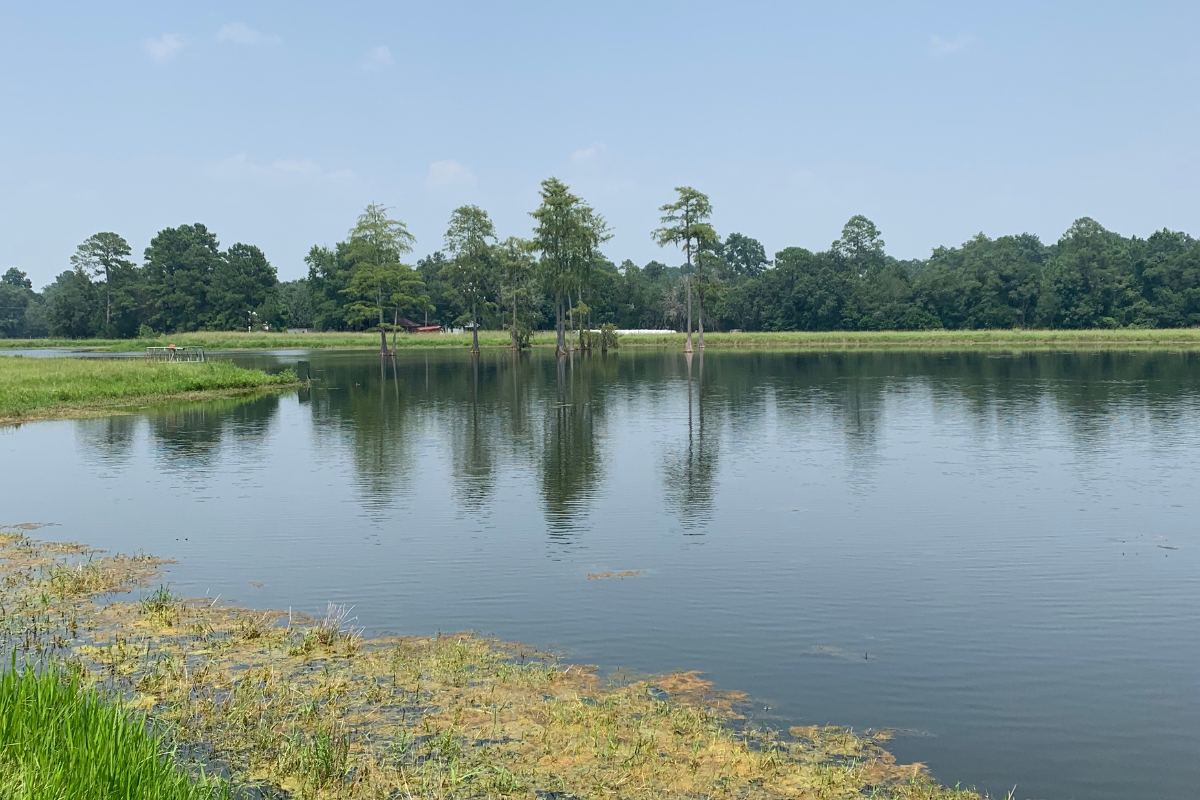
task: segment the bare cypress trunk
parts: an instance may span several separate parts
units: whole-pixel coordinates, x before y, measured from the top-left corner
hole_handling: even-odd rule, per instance
[[[396,351],[396,334],[398,326],[398,307],[394,307],[394,320],[392,334],[393,332],[391,353],[394,355]]]
[[[575,348],[574,339],[574,330],[573,307],[570,295],[568,291],[567,296],[568,313],[570,322],[569,327],[570,332],[568,335],[568,350],[573,352]]]
[[[382,292],[380,289],[377,293],[377,299],[379,303],[379,327],[381,338],[381,355],[385,355],[387,352],[387,345],[386,334],[382,301]]]
[[[702,265],[702,260],[698,258],[697,262],[698,282],[697,286],[698,314],[697,320],[699,336],[698,347],[700,350],[704,350],[704,334],[703,317],[704,313],[703,290]]]
[[[685,277],[685,289],[687,296],[687,336],[685,348],[685,353],[693,353],[692,334],[692,295],[690,283],[690,276]]]
[[[517,304],[517,298],[516,291],[514,288],[512,302],[512,319],[511,326],[512,350],[519,350],[519,343],[516,324]]]
[[[687,271],[684,282],[687,295],[687,333],[685,349],[685,353],[689,353],[693,352],[692,334],[692,295],[690,281],[691,264],[690,237],[685,244]]]
[[[556,291],[556,353],[560,356],[565,355],[565,344],[562,295],[561,291]]]
[[[111,284],[111,277],[106,268],[106,329],[110,328],[111,322],[111,292],[110,288]],[[106,335],[111,335],[111,331],[106,330]]]
[[[478,329],[477,306],[473,301],[472,306],[472,353],[476,354],[480,353],[478,339]]]

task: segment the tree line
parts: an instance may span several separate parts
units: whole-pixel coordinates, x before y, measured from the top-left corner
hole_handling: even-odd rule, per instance
[[[702,347],[704,330],[909,330],[920,329],[1180,327],[1200,325],[1200,249],[1190,234],[1164,229],[1146,238],[1120,236],[1087,217],[1078,220],[1050,245],[1027,233],[992,239],[980,234],[957,247],[939,247],[926,259],[899,260],[887,254],[880,230],[864,216],[853,216],[826,251],[787,247],[769,259],[760,241],[736,232],[723,237],[712,227],[710,198],[691,187],[678,187],[675,198],[661,207],[662,224],[648,235],[678,257],[639,265],[627,260],[618,265],[601,251],[612,235],[605,218],[556,178],[543,181],[531,236],[500,238],[486,211],[472,204],[453,210],[441,248],[413,264],[405,263],[416,240],[382,205],[368,205],[342,243],[310,248],[305,278],[282,283],[259,247],[239,243],[222,250],[215,235],[200,223],[162,230],[153,238],[138,266],[125,239],[114,233],[97,233],[79,246],[68,269],[38,293],[23,272],[12,267],[0,280],[0,336],[131,337],[183,331],[302,327],[320,330],[376,330],[384,350],[406,320],[468,328],[508,329],[514,347],[523,347],[534,330],[554,330],[560,352],[583,345],[593,327],[668,328],[697,332]]]

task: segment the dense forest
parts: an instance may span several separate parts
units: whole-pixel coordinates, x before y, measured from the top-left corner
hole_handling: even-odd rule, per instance
[[[601,249],[611,234],[603,218],[555,178],[544,181],[531,237],[499,239],[486,211],[472,205],[454,210],[442,248],[410,265],[404,262],[416,241],[382,206],[368,205],[343,243],[309,250],[307,278],[282,283],[261,249],[241,242],[222,249],[215,234],[200,223],[164,229],[153,238],[137,265],[126,240],[112,232],[97,233],[81,244],[64,272],[38,293],[22,271],[11,267],[0,279],[0,337],[135,337],[182,331],[303,327],[321,330],[391,330],[407,317],[422,323],[512,330],[515,343],[531,331],[612,324],[619,328],[704,328],[708,330],[885,330],[906,329],[1182,327],[1200,325],[1200,248],[1189,234],[1164,229],[1144,239],[1112,233],[1090,218],[1079,219],[1050,245],[1027,233],[991,238],[981,234],[956,247],[938,247],[927,259],[899,260],[888,255],[880,231],[864,216],[850,218],[838,239],[821,252],[790,246],[768,257],[759,241],[737,232],[722,237],[711,227],[708,197],[688,187],[679,188],[677,199],[663,206],[663,227],[647,234],[664,247],[663,261],[614,263]]]

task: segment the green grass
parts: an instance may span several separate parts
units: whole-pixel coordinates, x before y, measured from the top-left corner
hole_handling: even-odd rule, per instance
[[[216,361],[195,364],[151,362],[135,359],[91,359],[0,357],[0,422],[60,416],[77,416],[119,407],[180,399],[199,399],[229,394],[278,388],[294,384],[297,378],[292,370],[274,374],[240,368],[231,363]]]
[[[52,668],[38,672],[31,669],[5,671],[0,678],[0,795],[11,800],[140,800],[208,800],[229,795],[223,782],[201,776],[195,779],[180,767],[161,739],[148,728],[143,717],[129,714],[119,705],[105,701],[97,692],[83,688],[77,679]]]
[[[1181,329],[1045,330],[895,331],[865,332],[826,331],[820,332],[779,332],[705,333],[706,349],[764,348],[844,350],[893,349],[972,349],[1005,348],[1013,349],[1163,347],[1200,347],[1200,328]],[[666,346],[683,348],[686,334],[622,336],[620,346]],[[698,345],[698,336],[693,333],[693,343]]]
[[[915,331],[849,332],[780,332],[706,333],[707,348],[879,349],[1073,348],[1200,347],[1200,328],[1179,329]],[[221,332],[195,332],[144,340],[72,340],[66,339],[0,340],[0,347],[25,348],[87,348],[119,352],[130,352],[168,344],[198,346],[213,350],[312,349],[379,349],[378,333],[321,332],[308,334]],[[471,334],[401,334],[396,339],[399,348],[470,347]],[[683,348],[685,334],[623,335],[619,343],[625,347],[654,346]],[[507,348],[511,340],[505,331],[480,331],[480,346]],[[555,339],[552,330],[535,333],[532,345],[539,347],[553,347]]]
[[[102,339],[0,339],[0,348],[52,348],[93,349],[114,352],[130,352],[141,351],[150,346],[164,346],[171,344],[202,347],[208,350],[340,349],[380,349],[379,333],[363,332],[326,332],[299,334],[264,332],[227,332],[215,331],[176,334],[149,339],[110,340]],[[397,346],[402,348],[415,347],[455,347],[468,348],[471,343],[471,334],[397,334]],[[511,339],[506,331],[480,331],[480,344],[484,347],[509,347]],[[552,332],[547,341],[553,345]]]

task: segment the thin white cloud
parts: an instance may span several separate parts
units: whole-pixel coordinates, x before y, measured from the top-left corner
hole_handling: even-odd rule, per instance
[[[933,56],[942,57],[956,53],[962,50],[972,43],[974,36],[967,34],[959,34],[948,40],[941,37],[933,33],[930,38],[930,51]]]
[[[277,34],[265,34],[241,22],[223,24],[216,34],[217,41],[241,45],[278,44],[281,40]]]
[[[369,71],[376,71],[384,68],[390,66],[393,62],[392,56],[388,47],[381,45],[373,48],[365,55],[361,63],[363,69]]]
[[[174,58],[184,46],[184,42],[178,34],[166,33],[158,37],[143,39],[142,45],[145,52],[157,63],[166,63]]]
[[[428,184],[432,187],[442,188],[469,185],[474,183],[475,177],[464,165],[455,160],[443,160],[430,164],[428,172]]]
[[[576,150],[571,155],[572,161],[586,161],[591,160],[599,156],[606,150],[605,145],[601,143],[595,143],[587,147]]]

